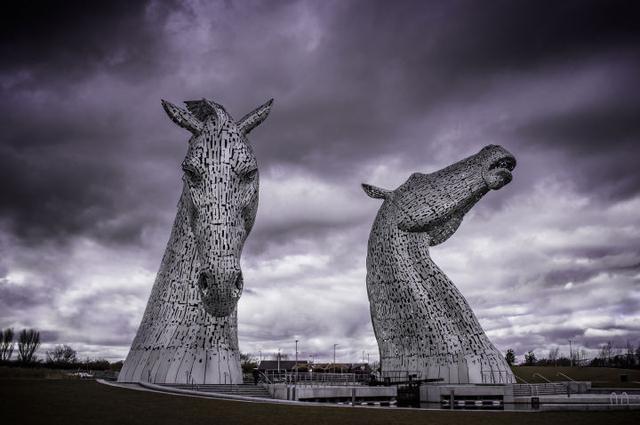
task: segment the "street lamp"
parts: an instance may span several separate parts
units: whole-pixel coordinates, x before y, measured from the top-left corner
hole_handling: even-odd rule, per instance
[[[572,345],[572,341],[573,340],[569,339],[570,349],[570,365],[572,368],[573,364],[573,360]]]
[[[334,370],[335,372],[336,362],[336,347],[340,344],[333,344],[333,358]]]
[[[295,369],[296,367],[295,375],[295,379],[297,383],[298,373],[298,344],[299,340],[297,338],[295,341]]]

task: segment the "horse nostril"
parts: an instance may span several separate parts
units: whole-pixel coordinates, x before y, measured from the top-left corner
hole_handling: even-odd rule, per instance
[[[238,290],[241,291],[243,287],[243,277],[242,272],[240,272],[237,277],[235,281],[235,285]]]
[[[198,286],[203,290],[207,290],[209,285],[209,278],[207,274],[205,273],[200,273],[198,281]]]

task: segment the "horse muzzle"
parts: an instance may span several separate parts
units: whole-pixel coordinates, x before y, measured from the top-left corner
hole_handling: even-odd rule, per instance
[[[203,306],[206,312],[215,317],[226,317],[233,313],[241,296],[243,288],[243,279],[242,272],[238,270],[230,273],[217,273],[210,270],[200,272],[198,279],[198,288],[200,293]]]
[[[482,169],[482,177],[488,188],[492,190],[497,190],[510,183],[513,177],[512,172],[516,165],[516,161],[514,156],[504,149],[496,145],[487,166]]]

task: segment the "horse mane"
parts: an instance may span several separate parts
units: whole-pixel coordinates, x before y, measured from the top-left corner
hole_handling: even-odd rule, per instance
[[[221,109],[228,114],[225,108],[221,105],[211,101],[204,99],[199,100],[192,100],[184,102],[189,112],[200,121],[203,122],[211,115],[215,114],[215,110],[212,106],[212,104]]]

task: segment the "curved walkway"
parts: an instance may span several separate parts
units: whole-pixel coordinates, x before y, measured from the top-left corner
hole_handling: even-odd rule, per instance
[[[148,391],[162,393],[169,393],[179,395],[195,397],[225,400],[233,400],[256,403],[290,404],[291,405],[327,405],[324,403],[311,403],[295,401],[255,397],[250,397],[238,395],[190,390],[159,385],[146,382],[132,383],[124,383],[109,381],[98,379],[97,382],[106,385],[128,389],[143,391]]]

